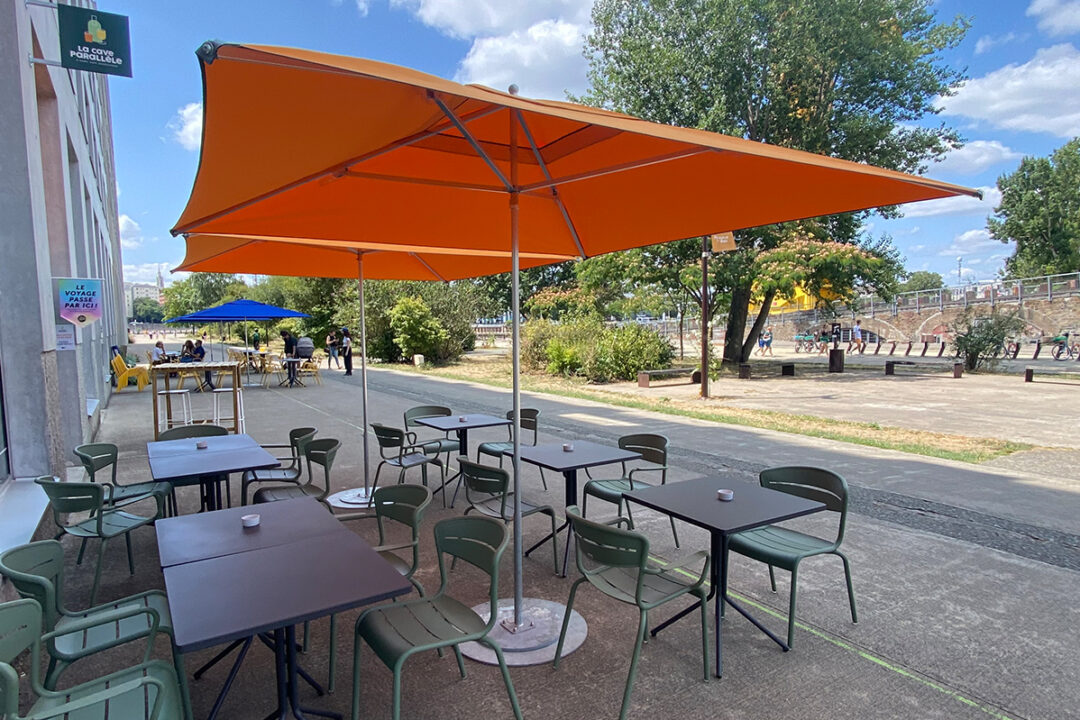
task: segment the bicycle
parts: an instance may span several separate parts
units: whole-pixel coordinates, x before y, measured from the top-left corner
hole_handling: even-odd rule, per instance
[[[1052,357],[1056,360],[1068,360],[1078,356],[1078,351],[1080,351],[1080,343],[1074,342],[1070,344],[1069,339],[1071,333],[1067,332],[1062,335],[1056,336],[1051,340],[1053,347],[1051,351]]]

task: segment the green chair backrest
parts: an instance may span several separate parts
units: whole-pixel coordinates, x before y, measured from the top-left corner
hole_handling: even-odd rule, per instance
[[[29,599],[22,599],[16,601],[0,604],[0,717],[18,718],[19,705],[19,676],[12,666],[13,661],[29,648],[32,653],[30,665],[33,682],[36,692],[40,661],[41,611],[36,601]]]
[[[386,457],[385,450],[396,450],[390,455],[398,455],[405,444],[405,432],[401,429],[377,423],[371,423],[371,426],[375,433],[380,450],[380,454],[385,458]]]
[[[842,541],[845,528],[848,503],[848,487],[843,477],[827,469],[805,466],[783,466],[762,470],[759,475],[760,485],[764,487],[824,503],[828,510],[840,513],[837,543]]]
[[[620,448],[640,453],[642,460],[659,465],[667,465],[668,438],[662,435],[649,433],[623,435],[619,439],[618,444]]]
[[[91,482],[96,481],[96,473],[111,466],[112,476],[111,482],[115,484],[117,467],[116,463],[118,455],[118,449],[116,445],[109,443],[91,443],[78,446],[72,451],[80,461],[85,469]]]
[[[159,441],[195,438],[202,437],[224,436],[229,434],[228,429],[224,427],[208,424],[198,424],[196,425],[188,425],[171,428],[161,432],[158,437]]]
[[[503,469],[479,464],[471,461],[463,455],[458,458],[459,468],[465,488],[466,499],[469,504],[473,504],[496,497],[501,499],[500,515],[506,520],[507,516],[507,496],[509,489],[510,477],[508,472]],[[481,495],[488,497],[477,497]]]
[[[324,483],[318,499],[324,499],[330,493],[330,474],[338,450],[340,446],[340,441],[331,438],[308,439],[305,449],[305,455],[308,467],[308,483],[315,486],[315,476],[312,469],[312,463],[322,467]]]
[[[294,459],[298,463],[299,459],[305,457],[305,449],[308,441],[314,438],[317,432],[317,428],[309,427],[303,427],[290,430],[289,435],[289,441]]]
[[[443,594],[448,584],[448,577],[444,556],[448,555],[466,561],[490,576],[489,592],[490,612],[487,627],[492,628],[498,617],[497,607],[498,599],[498,567],[509,540],[509,531],[506,524],[493,519],[477,515],[448,518],[440,521],[433,527],[441,580],[438,596]]]
[[[538,429],[538,418],[541,412],[539,409],[531,408],[521,408],[521,414],[520,425],[523,430],[527,430],[532,432],[532,443],[535,447],[537,443]],[[506,412],[505,417],[509,420],[513,421],[513,409]],[[513,439],[513,426],[508,426],[508,435],[511,440]]]
[[[424,485],[400,484],[377,487],[374,493],[372,501],[379,527],[381,545],[384,541],[383,519],[387,518],[411,527],[415,538],[424,513],[432,498],[432,492]]]
[[[577,540],[577,556],[579,568],[586,577],[595,572],[595,566],[634,568],[643,569],[646,565],[649,553],[649,542],[646,537],[636,532],[622,529],[605,523],[593,521],[581,516],[579,509],[575,504],[566,508],[566,515]],[[586,558],[594,564],[591,568],[582,561]]]
[[[449,416],[453,413],[450,408],[444,406],[428,405],[411,407],[404,412],[404,425],[406,430],[416,427],[427,427],[420,424],[416,421],[423,418]]]
[[[49,498],[56,524],[60,527],[64,527],[61,516],[68,513],[97,512],[101,510],[104,497],[104,489],[101,485],[90,482],[60,482],[57,478],[49,476],[41,476],[34,481],[42,488]]]
[[[63,585],[64,555],[61,543],[55,540],[44,540],[14,547],[0,554],[0,575],[10,580],[21,597],[36,600],[43,612],[45,632],[51,632],[63,611]]]

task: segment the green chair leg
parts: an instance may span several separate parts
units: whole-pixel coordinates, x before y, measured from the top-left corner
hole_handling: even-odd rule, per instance
[[[81,565],[84,555],[87,543],[87,538],[82,538],[80,545],[80,549],[79,553],[77,557],[76,565]],[[55,539],[60,539],[65,534],[62,532],[57,535]]]
[[[503,653],[497,643],[485,638],[482,642],[492,649],[495,653],[499,662],[500,670],[503,678],[516,720],[523,720],[522,715],[518,701]]]
[[[103,562],[104,552],[107,542],[107,538],[102,538],[99,548],[97,565],[91,593],[90,604],[92,606],[96,605],[96,599],[101,577]]]
[[[552,535],[551,540],[552,540],[553,562],[554,569],[556,576],[559,572],[557,540],[558,536],[556,518],[553,510],[551,514]],[[569,542],[569,534],[568,532],[567,542]]]
[[[393,671],[392,708],[392,716],[393,720],[400,720],[401,700],[402,666],[405,658],[402,658],[396,665]]]
[[[629,670],[620,713],[620,720],[625,720],[628,713],[633,686],[635,680],[638,663],[647,627],[647,610],[641,610],[639,625],[637,636]]]
[[[581,583],[586,581],[587,578],[583,577],[577,580],[572,586],[567,603],[559,638],[553,663],[553,668],[557,668],[561,658],[561,654],[572,613],[576,593]]]
[[[132,548],[131,535],[129,531],[125,536],[129,569],[131,575],[135,574],[133,555]]]
[[[453,650],[455,654],[461,678],[466,678],[466,669],[463,661],[463,657],[459,645],[453,645]]]
[[[189,687],[182,654],[172,644],[172,651],[174,667],[178,680],[185,720],[193,720],[193,712],[191,704]]]
[[[777,592],[774,569],[773,565],[768,565],[768,567],[770,582],[772,592]]]
[[[669,516],[669,519],[672,530],[675,546],[677,549],[681,547],[677,532],[674,516]]]
[[[360,690],[360,655],[362,642],[357,638],[354,644],[353,683],[353,691],[351,709],[351,720],[359,720]]]
[[[840,551],[834,552],[842,559],[844,566],[845,576],[849,599],[850,610],[853,623],[858,623],[857,616],[856,603],[851,576],[850,565],[847,557]]]
[[[788,632],[787,643],[789,647],[793,647],[793,641],[795,626],[795,618],[797,591],[797,583],[798,563],[793,568],[791,574],[790,596],[789,603]]]

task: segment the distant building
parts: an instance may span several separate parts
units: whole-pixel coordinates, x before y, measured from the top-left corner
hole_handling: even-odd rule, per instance
[[[131,319],[134,315],[134,304],[137,299],[144,298],[149,298],[160,303],[162,299],[161,294],[161,290],[158,285],[153,285],[145,283],[136,283],[124,282],[124,289],[126,318]]]
[[[0,265],[0,528],[11,529],[19,497],[26,497],[27,488],[41,495],[33,485],[7,479],[65,474],[74,447],[93,438],[110,394],[110,346],[126,344],[121,252],[108,84],[105,76],[31,62],[31,58],[57,61],[59,44],[57,9],[18,0],[0,0],[0,156],[4,168],[0,178],[0,240],[4,255]],[[59,317],[54,277],[101,278],[103,286],[103,319],[79,330]],[[94,7],[88,0],[71,0],[72,4]]]

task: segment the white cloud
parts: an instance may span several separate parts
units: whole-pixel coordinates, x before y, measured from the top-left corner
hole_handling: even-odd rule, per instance
[[[189,103],[178,110],[167,126],[172,132],[172,138],[188,151],[196,151],[200,149],[201,141],[203,117],[202,103]]]
[[[479,83],[504,91],[512,83],[518,84],[522,96],[565,100],[567,90],[580,94],[586,87],[585,65],[581,55],[584,27],[575,24],[554,20],[543,20],[523,31],[515,31],[502,36],[477,39],[462,63],[455,77],[456,81]]]
[[[1061,36],[1071,34],[1080,31],[1080,0],[1032,0],[1026,12],[1027,16],[1037,18],[1039,29],[1052,36]]]
[[[1071,44],[1066,43],[1038,50],[1030,61],[1021,65],[1009,64],[982,77],[970,80],[961,86],[954,96],[939,98],[938,103],[944,115],[963,116],[988,123],[994,127],[1017,131],[1046,132],[1062,137],[1080,136],[1080,93],[1076,92],[1075,78],[1080,76],[1080,52]]]
[[[359,13],[362,17],[366,17],[368,14],[370,6],[369,0],[356,0],[356,6]]]
[[[909,251],[916,254],[921,252],[926,249],[926,245],[921,244],[910,246]]]
[[[180,264],[178,261],[174,263],[157,263],[123,264],[123,277],[125,282],[156,283],[159,268],[166,286],[183,279],[191,274],[187,272],[170,273],[169,269]]]
[[[979,228],[966,231],[955,236],[949,246],[939,251],[938,256],[950,256],[983,255],[988,249],[1002,246],[1001,242],[991,237],[989,231],[984,228]]]
[[[522,31],[544,20],[555,19],[576,23],[583,23],[588,20],[593,0],[391,0],[391,7],[405,8],[414,14],[420,21],[449,35],[460,38],[471,38],[509,34],[516,31]]]
[[[996,47],[1009,43],[1022,38],[1015,33],[1011,32],[999,36],[983,35],[977,40],[974,52],[975,55],[980,55],[985,53]]]
[[[1018,160],[1024,156],[997,141],[974,140],[967,143],[962,147],[951,152],[939,163],[934,166],[931,170],[960,175],[972,175],[977,174],[991,167],[1014,160]]]
[[[983,194],[983,199],[966,196],[958,196],[903,205],[901,208],[906,218],[927,217],[954,215],[963,215],[990,214],[1001,201],[1001,193],[996,187],[985,186],[978,188]]]
[[[129,216],[125,214],[120,214],[119,219],[119,230],[121,247],[125,249],[134,249],[140,247],[143,243],[142,230],[138,223]]]

